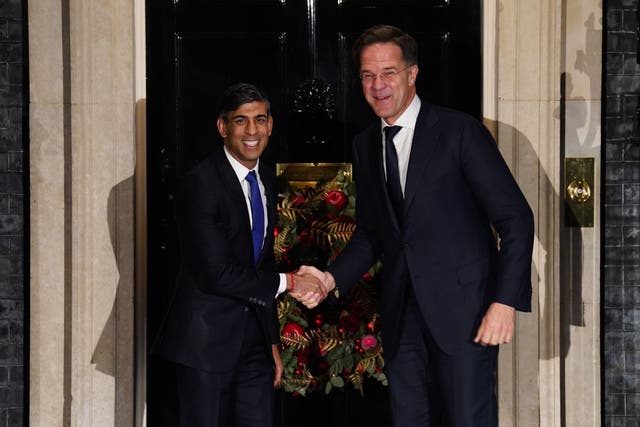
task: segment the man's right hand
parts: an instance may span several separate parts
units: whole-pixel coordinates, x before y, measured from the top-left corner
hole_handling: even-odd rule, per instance
[[[313,308],[315,307],[326,298],[328,292],[319,278],[312,274],[298,271],[293,275],[287,275],[287,290],[289,294],[303,304],[308,308]]]
[[[317,278],[321,281],[327,293],[332,291],[336,287],[336,283],[334,278],[332,274],[325,271],[323,272],[312,266],[308,266],[302,265],[298,271],[298,274],[308,274],[312,275]]]

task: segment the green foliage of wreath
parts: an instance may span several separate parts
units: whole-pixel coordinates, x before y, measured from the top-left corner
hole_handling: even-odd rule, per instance
[[[384,364],[377,303],[379,284],[377,263],[346,295],[330,296],[316,308],[309,310],[286,293],[278,298],[278,313],[281,337],[281,354],[284,365],[282,385],[285,391],[298,395],[304,395],[319,391],[329,394],[333,390],[351,386],[363,393],[364,379],[372,378],[387,386],[387,379],[383,371]],[[285,272],[295,270],[302,265],[312,265],[323,270],[331,263],[344,247],[355,229],[355,183],[347,179],[345,171],[340,169],[334,178],[300,188],[294,188],[287,180],[286,175],[281,177],[278,207],[278,222],[275,233],[275,254],[278,271]]]

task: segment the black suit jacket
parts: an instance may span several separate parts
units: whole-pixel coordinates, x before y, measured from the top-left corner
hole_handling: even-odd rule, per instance
[[[246,323],[258,318],[265,333],[265,349],[271,355],[270,345],[279,342],[279,336],[275,305],[275,297],[279,283],[279,275],[274,271],[273,238],[276,201],[274,172],[260,161],[259,173],[266,190],[268,227],[261,255],[256,266],[253,260],[253,247],[249,215],[246,201],[237,177],[223,150],[219,149],[183,177],[176,193],[176,215],[181,253],[181,259],[176,290],[169,313],[154,346],[154,351],[169,360],[205,371],[224,372],[234,368],[239,357]]]
[[[386,357],[392,359],[396,351],[404,296],[408,285],[412,286],[425,321],[438,345],[447,353],[454,354],[469,348],[482,318],[491,302],[501,302],[522,311],[531,311],[531,262],[534,231],[532,212],[502,157],[493,138],[481,123],[466,114],[422,103],[414,133],[405,188],[403,228],[399,226],[387,194],[383,167],[380,122],[375,123],[354,138],[353,152],[357,197],[356,208],[357,228],[347,246],[329,270],[334,275],[339,290],[344,293],[379,257],[383,263],[380,308],[383,339]],[[491,225],[500,234],[500,248],[498,252]]]

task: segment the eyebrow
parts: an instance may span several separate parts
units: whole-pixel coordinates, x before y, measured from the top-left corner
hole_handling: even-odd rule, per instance
[[[249,116],[240,114],[239,115],[235,115],[230,118],[232,120],[234,120],[238,118],[242,118],[249,119]],[[266,114],[259,114],[254,117],[256,118],[268,118],[268,115]]]
[[[389,70],[398,69],[398,66],[393,65],[391,66],[382,67],[382,70]],[[373,71],[369,69],[363,69],[362,72],[369,72],[373,73]]]

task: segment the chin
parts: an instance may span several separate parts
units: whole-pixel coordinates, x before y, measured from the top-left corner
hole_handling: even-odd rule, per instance
[[[378,105],[373,108],[373,109],[377,116],[382,117],[389,117],[393,115],[393,112],[389,105]]]
[[[377,109],[373,108],[373,110],[376,116],[382,118],[383,118],[387,115],[385,111],[381,109]]]

